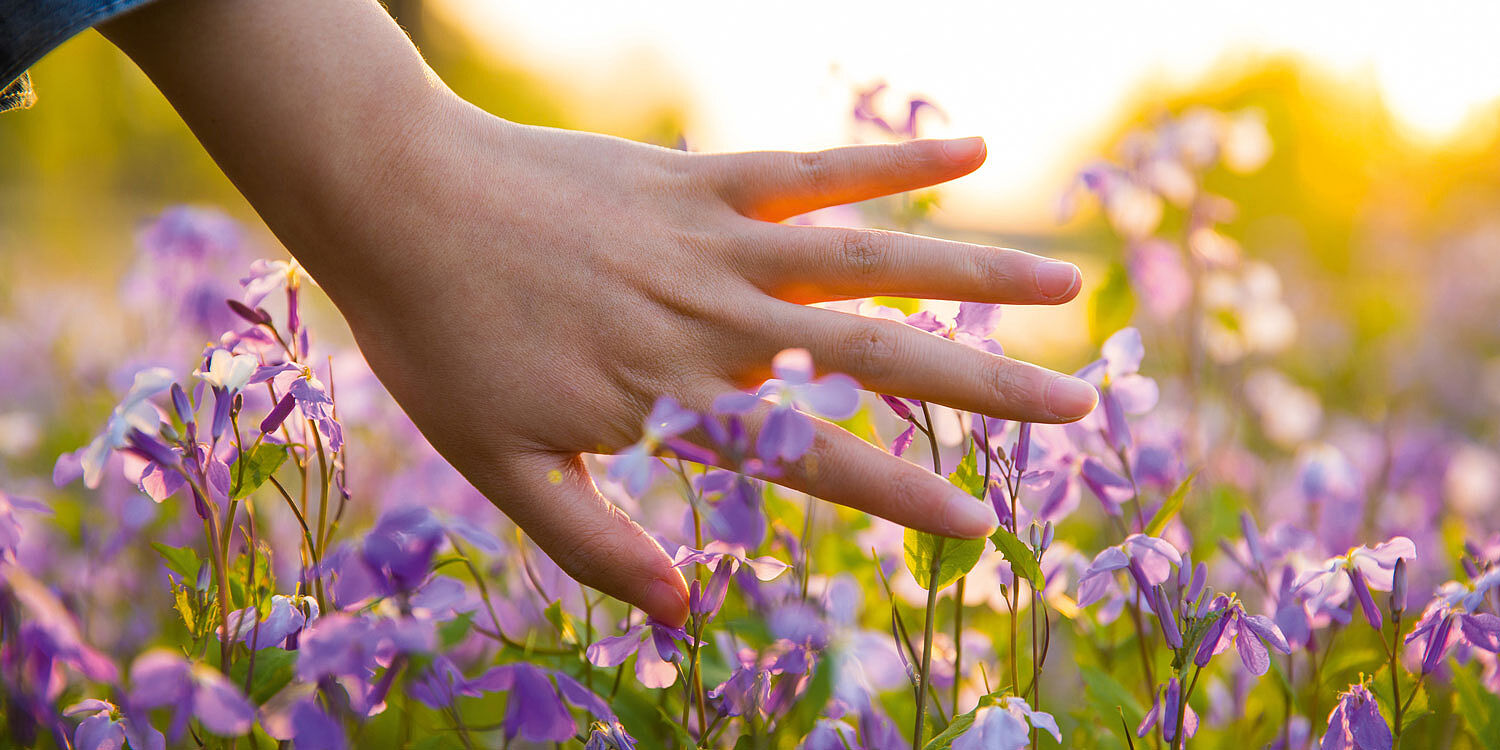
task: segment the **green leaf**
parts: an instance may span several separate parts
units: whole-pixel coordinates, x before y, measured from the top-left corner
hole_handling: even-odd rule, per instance
[[[286,446],[277,444],[263,443],[248,454],[241,453],[241,460],[245,462],[242,468],[236,467],[233,473],[242,482],[232,495],[232,499],[242,499],[263,485],[287,458],[288,454]]]
[[[284,650],[279,648],[265,648],[254,653],[254,672],[248,696],[257,706],[263,704],[293,680],[297,652]],[[243,686],[251,663],[251,657],[242,657],[234,664],[230,672],[231,681],[238,686]]]
[[[984,478],[978,470],[976,452],[972,444],[969,450],[956,469],[949,476],[950,483],[964,490],[982,502],[986,501],[984,482]]]
[[[177,574],[186,585],[191,586],[196,584],[201,566],[201,562],[195,550],[190,547],[174,547],[154,542],[150,545],[162,556],[169,570]]]
[[[1196,471],[1184,479],[1160,507],[1146,527],[1145,534],[1149,536],[1159,536],[1167,524],[1179,513],[1183,506],[1185,498],[1196,476]]]
[[[1108,336],[1129,325],[1134,311],[1135,303],[1127,272],[1123,265],[1115,264],[1109,270],[1104,282],[1094,291],[1089,300],[1089,325],[1090,337],[1095,345],[1100,345]]]
[[[923,750],[949,750],[953,742],[972,726],[975,720],[977,709],[955,717],[945,730],[930,740],[923,746]]]
[[[672,733],[677,741],[676,746],[680,748],[696,748],[698,743],[690,734],[687,729],[680,724],[678,718],[672,716],[663,706],[657,706],[657,711],[661,720]]]
[[[904,533],[904,562],[914,578],[923,589],[943,589],[974,568],[984,550],[984,539],[958,540],[908,529]],[[941,545],[941,556],[936,581],[931,580],[933,562],[938,552]]]
[[[1453,684],[1458,702],[1458,714],[1483,747],[1500,747],[1500,697],[1488,692],[1473,673],[1473,668],[1455,668],[1453,672]]]
[[[564,643],[570,645],[579,645],[579,640],[573,617],[562,609],[561,599],[555,601],[546,608],[545,613],[546,618],[556,629]]]
[[[1030,581],[1033,587],[1039,590],[1045,586],[1045,579],[1031,548],[1024,543],[1013,533],[1002,527],[996,530],[990,538],[1010,564],[1013,573]]]
[[[1098,716],[1106,716],[1118,707],[1135,720],[1145,715],[1145,708],[1126,687],[1110,674],[1094,666],[1082,665],[1080,669],[1086,695],[1095,708]]]

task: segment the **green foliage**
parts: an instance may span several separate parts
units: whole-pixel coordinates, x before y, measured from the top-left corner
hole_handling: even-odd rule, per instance
[[[1126,270],[1123,265],[1116,263],[1110,266],[1104,281],[1090,296],[1088,308],[1089,331],[1092,342],[1097,346],[1115,332],[1129,325],[1135,308],[1135,300]]]
[[[1034,588],[1039,590],[1045,586],[1045,579],[1032,549],[1018,538],[1015,534],[1002,527],[997,529],[990,538],[1009,563],[1014,574],[1031,582]]]
[[[977,564],[984,550],[984,539],[958,540],[906,529],[904,536],[903,550],[906,566],[922,589],[942,589],[953,583],[966,574]],[[941,557],[936,578],[932,579],[932,565],[941,544]]]
[[[1159,536],[1166,526],[1182,509],[1185,498],[1196,476],[1196,471],[1184,479],[1168,497],[1149,522],[1144,533],[1149,536]]]
[[[1459,709],[1456,713],[1461,717],[1465,726],[1483,746],[1491,748],[1500,747],[1500,697],[1488,691],[1480,682],[1472,666],[1465,668],[1454,668],[1452,684],[1456,694]]]
[[[254,671],[247,696],[257,705],[263,704],[292,681],[294,675],[297,652],[276,648],[265,648],[258,651],[253,655]],[[229,676],[232,682],[239,686],[244,686],[251,666],[252,657],[247,656],[237,660],[231,668]]]
[[[288,457],[288,449],[283,445],[263,443],[248,454],[242,454],[241,460],[245,462],[242,468],[237,466],[234,474],[241,483],[230,496],[234,499],[244,498],[263,485]]]
[[[164,560],[168,569],[177,574],[186,585],[191,586],[196,584],[202,563],[195,550],[189,547],[173,547],[157,542],[152,542],[150,546],[159,553]]]

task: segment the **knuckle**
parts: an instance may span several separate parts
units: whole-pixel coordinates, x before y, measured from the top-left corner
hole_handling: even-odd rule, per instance
[[[840,266],[856,277],[865,278],[875,275],[885,267],[889,244],[888,238],[873,230],[853,229],[841,232],[837,242],[836,250]]]
[[[794,153],[793,160],[793,168],[801,182],[816,192],[822,192],[831,186],[834,166],[827,152],[821,151]]]
[[[1018,367],[1003,358],[988,364],[990,371],[989,380],[995,400],[1007,411],[1014,414],[1032,411],[1032,405],[1037,399],[1032,379]]]
[[[888,149],[883,163],[889,177],[897,177],[904,176],[924,168],[929,163],[927,143],[905,143],[893,146]]]
[[[898,338],[891,326],[872,321],[858,323],[850,327],[836,344],[840,362],[850,373],[868,380],[879,380],[894,370],[899,351]]]
[[[932,497],[928,476],[916,467],[903,462],[900,466],[893,467],[885,484],[889,494],[887,506],[889,515],[896,517],[897,522],[907,519],[916,519],[930,514],[930,510],[926,507]]]
[[[969,249],[967,253],[970,260],[971,270],[974,279],[988,289],[1010,289],[1018,286],[1019,280],[1013,263],[1009,262],[1004,252],[990,248],[977,246]]]

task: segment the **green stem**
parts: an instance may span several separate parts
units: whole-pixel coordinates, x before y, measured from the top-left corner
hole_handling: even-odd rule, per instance
[[[933,555],[928,584],[921,669],[918,675],[918,696],[925,695],[926,687],[929,682],[934,631],[937,591],[943,549],[946,539],[938,536]],[[926,714],[925,707],[919,702],[916,713],[913,741],[913,750],[921,749]]]

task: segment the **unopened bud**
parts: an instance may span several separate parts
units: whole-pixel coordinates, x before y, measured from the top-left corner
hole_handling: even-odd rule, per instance
[[[194,424],[195,414],[187,395],[179,383],[173,383],[171,390],[171,395],[175,411],[180,421],[185,425],[189,425]]]
[[[267,324],[271,323],[271,316],[264,309],[258,308],[253,309],[237,300],[227,299],[226,304],[234,313],[248,322],[258,325]]]
[[[1041,551],[1045,551],[1051,546],[1054,539],[1055,527],[1052,521],[1048,521],[1044,524],[1042,536]]]
[[[1406,594],[1406,579],[1407,567],[1405,558],[1398,558],[1393,573],[1393,581],[1390,596],[1390,610],[1394,618],[1399,619],[1405,610]]]
[[[1467,556],[1461,559],[1462,566],[1467,576],[1472,579],[1479,577],[1479,571],[1473,560]]]
[[[289,393],[282,397],[260,424],[260,432],[269,433],[279,428],[289,414],[295,404],[293,396]]]
[[[1028,540],[1033,549],[1038,549],[1041,545],[1041,529],[1036,523],[1032,523],[1029,529],[1029,533]]]
[[[1018,436],[1013,455],[1013,464],[1018,478],[1026,473],[1028,467],[1031,439],[1031,422],[1019,422]]]
[[[1206,564],[1200,561],[1194,570],[1186,595],[1188,600],[1192,600],[1198,598],[1200,592],[1204,590],[1204,586],[1206,582]]]

